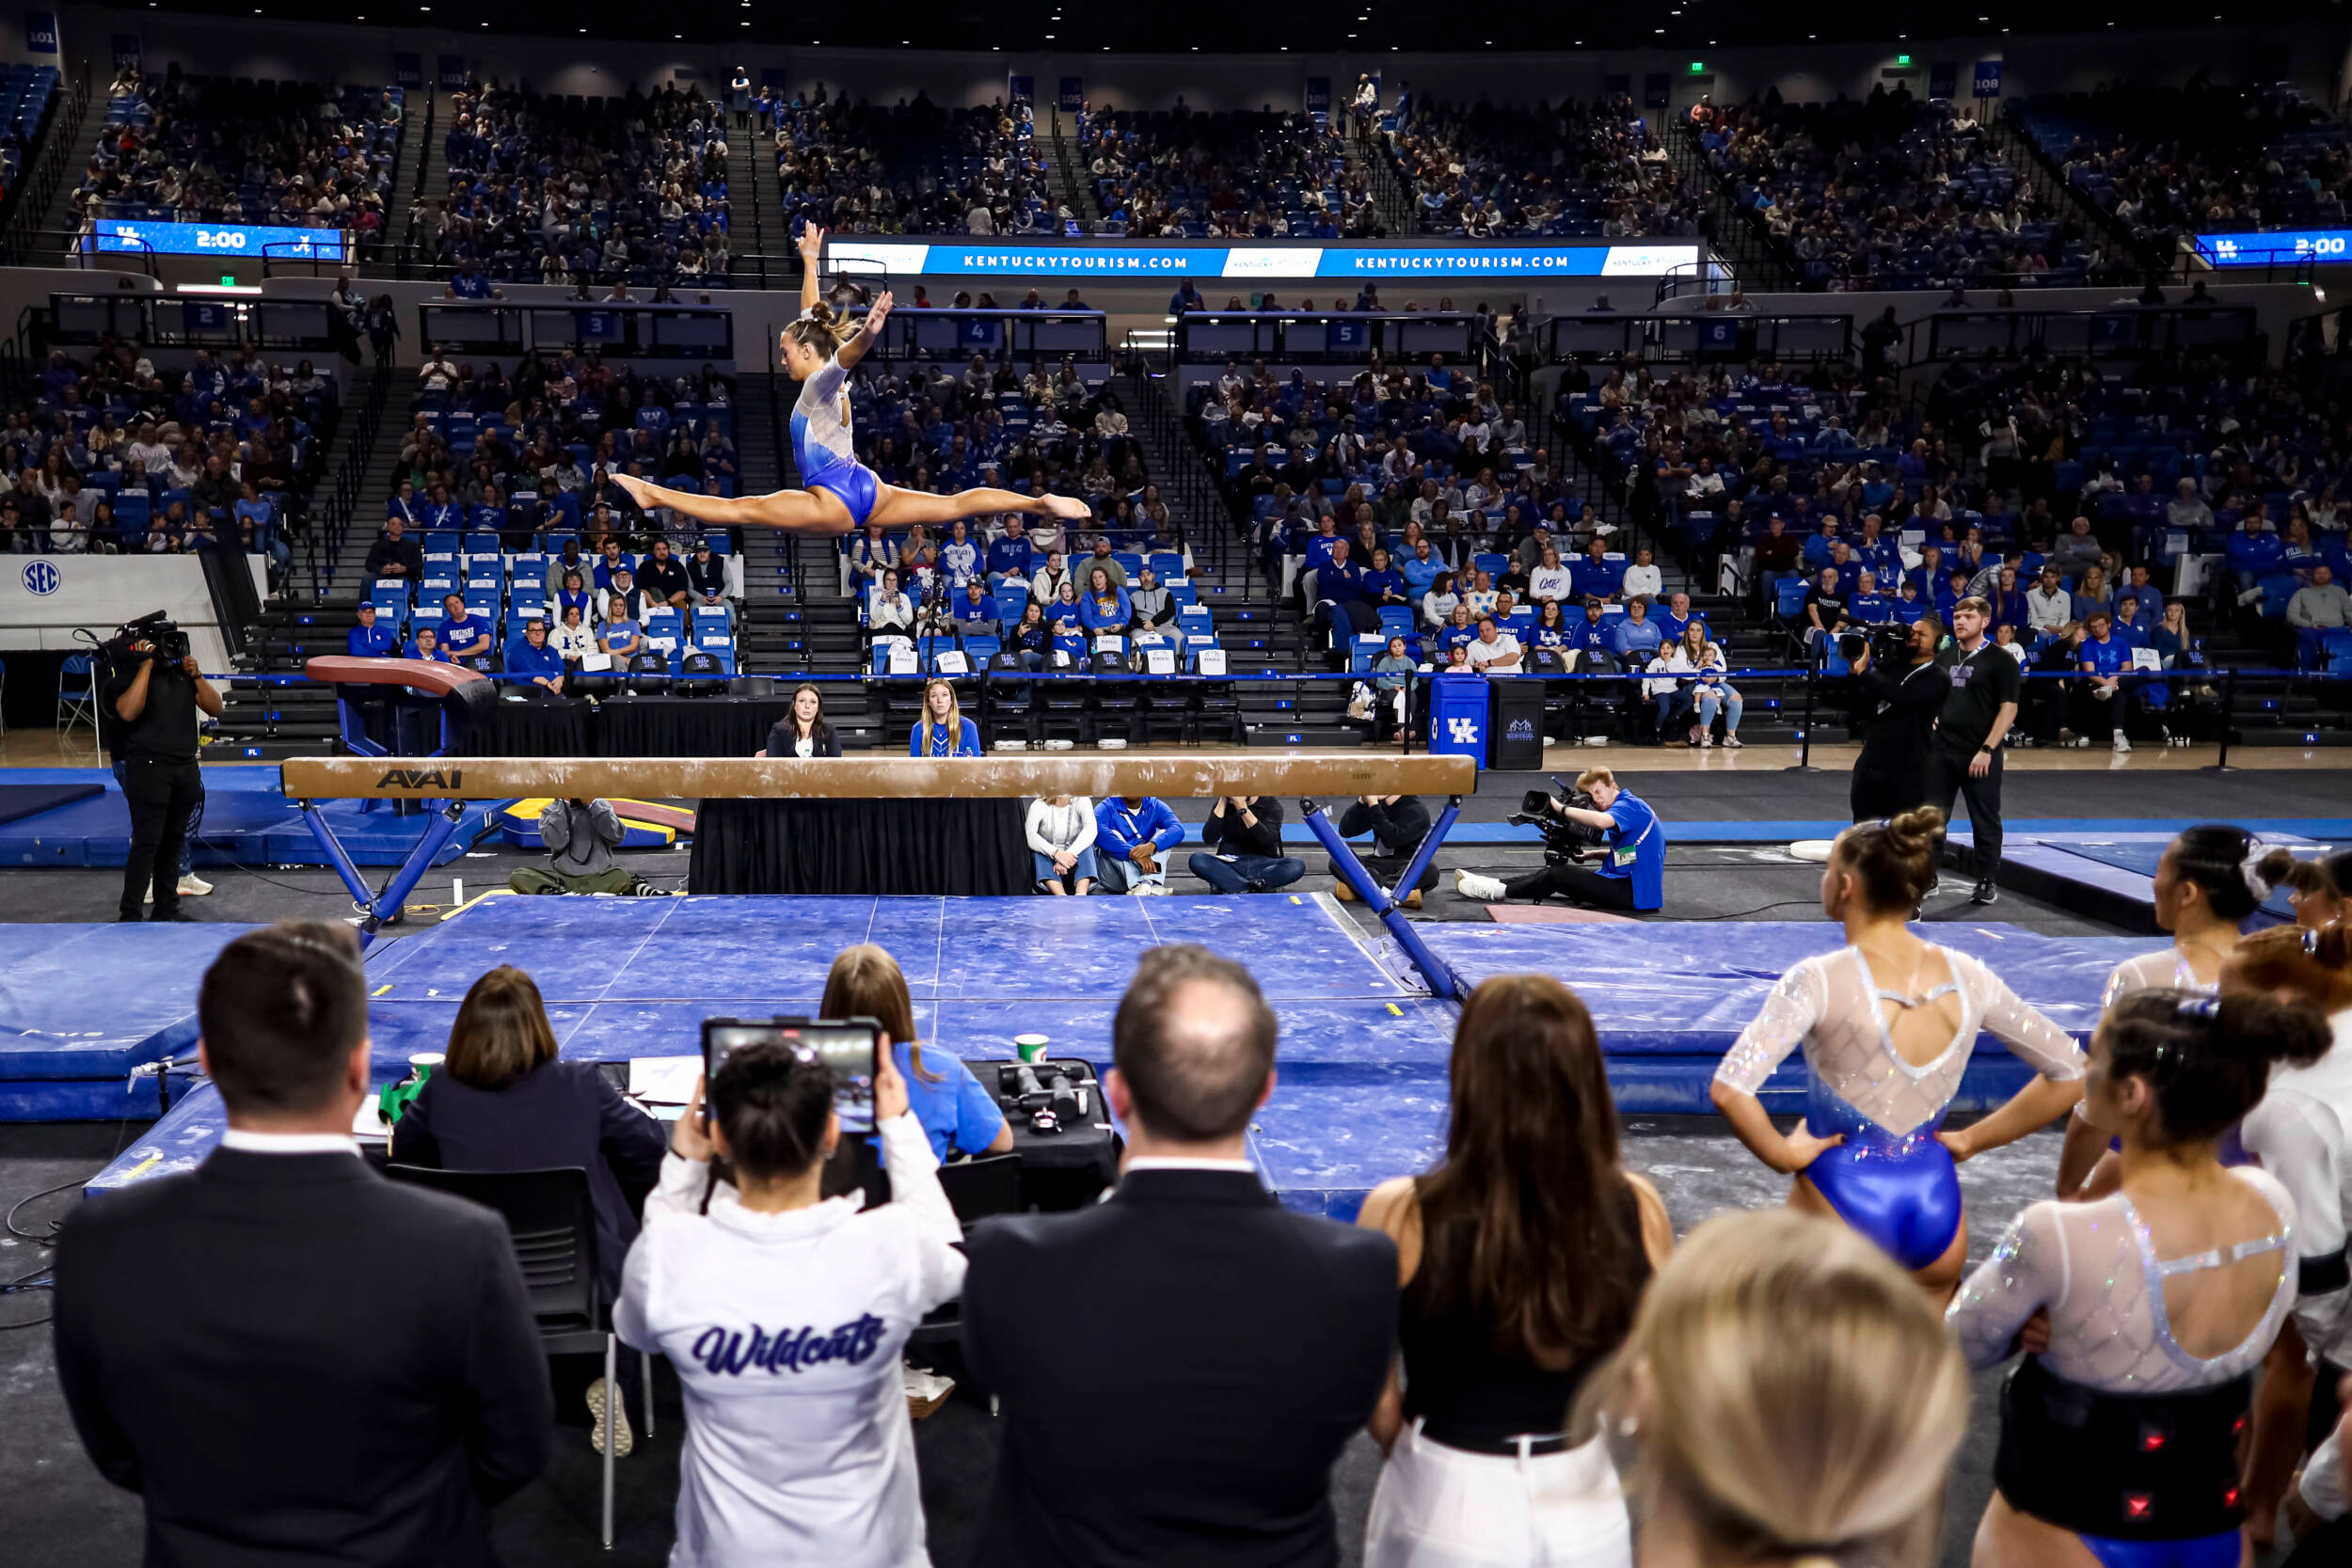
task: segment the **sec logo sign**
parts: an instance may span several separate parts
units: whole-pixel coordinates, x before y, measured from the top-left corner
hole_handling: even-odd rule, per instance
[[[61,585],[61,573],[56,565],[46,560],[36,560],[24,565],[21,574],[21,579],[26,592],[36,596],[48,596],[57,592]]]

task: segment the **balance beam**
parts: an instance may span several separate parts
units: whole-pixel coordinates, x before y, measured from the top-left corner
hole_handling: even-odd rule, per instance
[[[766,758],[294,758],[281,764],[282,791],[288,799],[496,800],[524,797],[676,799],[795,799],[1021,798],[1064,794],[1102,799],[1127,795],[1199,799],[1221,796],[1354,797],[1369,794],[1468,795],[1476,788],[1476,767],[1463,755],[1284,752],[1184,756],[1033,754],[967,758],[859,757],[832,759]]]

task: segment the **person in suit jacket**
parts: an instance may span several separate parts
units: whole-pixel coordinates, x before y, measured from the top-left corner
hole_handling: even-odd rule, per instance
[[[62,1391],[84,1446],[102,1475],[145,1498],[149,1568],[281,1563],[491,1565],[487,1510],[535,1478],[549,1456],[551,1406],[546,1360],[505,1225],[492,1211],[383,1180],[360,1159],[349,1129],[370,1085],[365,982],[355,933],[341,925],[287,922],[243,935],[223,948],[199,991],[199,1053],[229,1114],[223,1145],[198,1168],[92,1199],[68,1220],[57,1241],[55,1343]]]
[[[823,716],[821,693],[814,684],[803,682],[793,692],[790,711],[772,726],[761,755],[772,757],[838,757],[843,754],[838,736]]]
[[[596,1218],[597,1269],[608,1303],[619,1298],[624,1259],[640,1227],[629,1196],[643,1197],[656,1183],[666,1143],[655,1119],[627,1101],[593,1062],[562,1060],[539,990],[527,973],[503,964],[483,974],[469,990],[449,1036],[443,1066],[431,1073],[392,1129],[390,1158],[403,1164],[459,1170],[514,1172],[575,1167],[586,1172]],[[563,1397],[576,1403],[584,1392],[596,1445],[603,1442],[601,1355],[563,1357],[573,1375]],[[625,1457],[634,1447],[626,1403],[614,1413],[614,1452]],[[637,1362],[624,1358],[624,1381],[634,1403]]]
[[[1328,1483],[1333,1461],[1379,1400],[1396,1328],[1398,1259],[1389,1236],[1285,1211],[1245,1159],[1245,1132],[1274,1086],[1275,1021],[1247,970],[1193,945],[1149,949],[1114,1018],[1115,1068],[1104,1086],[1130,1138],[1122,1177],[1106,1202],[1076,1213],[995,1218],[972,1231],[962,1312],[967,1367],[1000,1401],[1005,1440],[975,1565],[1150,1563],[1166,1567],[1336,1564],[1339,1556]],[[1072,1367],[1119,1368],[1115,1380],[1072,1376]]]

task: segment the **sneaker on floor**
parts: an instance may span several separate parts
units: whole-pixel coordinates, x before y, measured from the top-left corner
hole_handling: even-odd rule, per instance
[[[178,878],[177,890],[181,896],[201,896],[214,892],[214,885],[190,873]]]
[[[1409,910],[1420,910],[1422,906],[1422,892],[1417,888],[1408,893],[1403,902],[1403,906]]]
[[[1168,895],[1170,891],[1163,881],[1138,881],[1131,890],[1132,895],[1142,896],[1153,896]]]
[[[1357,899],[1345,878],[1340,878],[1335,880],[1334,895],[1341,901],[1352,902]]]
[[[1988,906],[1996,902],[1998,895],[1997,887],[1994,879],[1988,877],[1978,880],[1971,896],[1971,903],[1981,906]]]
[[[2113,751],[2117,753],[2129,753],[2132,750],[2131,744],[2120,731],[2113,738]]]
[[[1722,743],[1725,749],[1743,749],[1743,744],[1735,734],[1726,734]]]
[[[591,1439],[594,1452],[604,1453],[604,1418],[608,1386],[601,1377],[591,1384],[586,1393],[586,1403],[592,1418]],[[613,1410],[613,1452],[616,1459],[628,1457],[633,1449],[633,1431],[629,1422],[625,1402],[617,1402]]]
[[[1504,884],[1497,879],[1480,876],[1467,871],[1456,871],[1456,891],[1462,897],[1475,901],[1488,903],[1502,902],[1508,897]]]

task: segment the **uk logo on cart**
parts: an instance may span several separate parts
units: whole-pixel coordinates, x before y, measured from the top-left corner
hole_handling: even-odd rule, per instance
[[[46,596],[56,594],[61,586],[61,573],[56,565],[46,560],[36,560],[24,565],[21,574],[21,580],[26,592],[36,596]]]
[[[1465,718],[1456,718],[1449,720],[1449,732],[1452,742],[1458,745],[1475,745],[1479,737],[1477,720]]]

